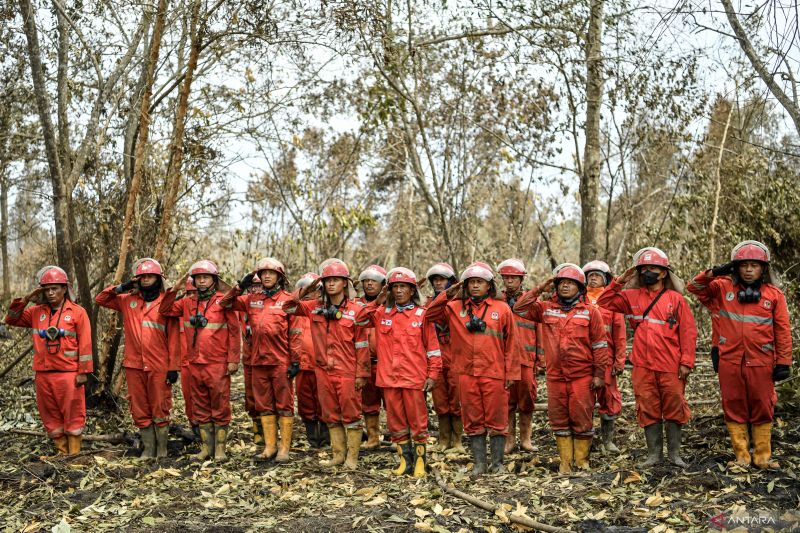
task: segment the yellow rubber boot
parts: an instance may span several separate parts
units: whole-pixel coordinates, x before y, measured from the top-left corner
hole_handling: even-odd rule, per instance
[[[414,463],[413,478],[426,478],[426,473],[427,460],[426,457],[426,443],[414,443]]]
[[[439,434],[437,442],[436,450],[442,452],[451,447],[452,439],[452,432],[453,432],[451,415],[447,414],[438,416],[438,424]]]
[[[192,459],[204,461],[213,457],[215,450],[215,439],[214,426],[211,422],[206,424],[200,424],[199,428],[201,443],[201,449],[199,453],[192,456]]]
[[[451,416],[452,427],[451,444],[449,450],[458,453],[467,453],[462,443],[463,429],[463,423],[460,417]]]
[[[770,461],[771,455],[771,422],[767,422],[759,425],[752,424],[752,433],[754,453],[753,454],[753,462],[758,469],[779,468],[778,463]]]
[[[410,475],[413,471],[413,454],[410,441],[406,440],[396,444],[399,461],[398,467],[391,472],[397,476]]]
[[[592,440],[591,438],[589,439],[573,439],[574,454],[573,454],[576,467],[582,470],[588,470],[590,467],[589,460],[589,456]]]
[[[277,419],[276,415],[265,415],[260,417],[265,446],[258,458],[265,460],[271,460],[277,453]]]
[[[324,466],[337,466],[343,464],[345,460],[345,455],[347,447],[347,439],[344,427],[339,424],[329,426],[329,433],[332,452],[332,459],[323,461],[320,463]]]
[[[560,459],[559,472],[561,474],[567,474],[572,472],[572,464],[574,456],[573,445],[573,439],[572,435],[566,436],[555,435],[556,441]]]
[[[280,430],[280,444],[277,455],[275,458],[275,462],[280,463],[284,463],[289,462],[290,458],[289,454],[290,452],[292,438],[294,417],[292,416],[282,416],[279,418]]]
[[[252,425],[251,432],[252,430],[253,440],[254,444],[259,445],[264,443],[262,426],[259,419],[255,418],[252,418]]]
[[[736,457],[735,464],[746,467],[751,465],[751,456],[749,450],[750,445],[747,424],[743,424],[731,422],[726,423],[728,429],[731,441],[732,447]]]
[[[66,455],[69,453],[68,444],[68,439],[66,435],[62,435],[53,439],[53,441],[56,451],[56,455]]]
[[[354,470],[357,469],[358,463],[358,458],[361,442],[362,431],[361,428],[347,428],[346,433],[346,446],[347,452],[344,467],[350,470]]]
[[[361,446],[366,450],[377,449],[380,445],[379,416],[378,414],[365,414],[364,416],[367,432],[367,441]]]
[[[215,440],[214,461],[223,461],[227,460],[226,450],[227,434],[227,430],[228,426],[221,426],[215,425]]]
[[[68,451],[69,455],[78,455],[81,451],[82,435],[67,435],[68,447]]]

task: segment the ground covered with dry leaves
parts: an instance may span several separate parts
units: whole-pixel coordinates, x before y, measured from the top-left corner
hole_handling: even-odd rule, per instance
[[[537,521],[577,531],[682,531],[715,529],[709,520],[717,515],[748,517],[761,516],[784,517],[784,529],[798,528],[800,445],[799,413],[782,406],[773,432],[774,453],[782,468],[778,471],[747,470],[726,464],[731,458],[719,404],[696,406],[685,432],[684,457],[690,465],[686,472],[666,465],[647,471],[637,471],[635,463],[644,453],[643,432],[636,426],[634,407],[625,407],[616,439],[623,453],[611,458],[593,450],[591,472],[564,476],[557,473],[555,444],[541,411],[534,419],[535,453],[514,453],[506,459],[508,474],[469,479],[470,456],[432,453],[431,462],[448,483],[465,492],[502,506],[494,515],[441,491],[431,475],[427,480],[397,479],[390,474],[396,458],[388,443],[378,451],[362,453],[358,472],[322,468],[319,463],[329,452],[308,450],[301,427],[296,429],[291,465],[279,466],[252,461],[255,451],[244,414],[241,374],[234,381],[235,418],[229,449],[230,460],[223,464],[195,464],[185,456],[197,448],[174,431],[169,458],[157,463],[139,463],[134,446],[91,442],[78,458],[41,461],[40,456],[52,453],[50,444],[42,438],[11,433],[10,429],[39,429],[31,380],[20,382],[26,373],[22,368],[20,374],[5,379],[0,394],[2,402],[0,480],[0,529],[7,531],[108,531],[231,532],[264,530],[287,531],[504,531],[521,530],[508,520],[511,515],[525,515]],[[131,428],[124,402],[119,413],[90,412],[87,431],[92,434],[114,434]],[[719,393],[711,368],[702,366],[692,377],[688,388],[690,401],[714,399]],[[176,385],[176,422],[183,423],[181,393]],[[628,372],[623,379],[623,400],[632,401]]]

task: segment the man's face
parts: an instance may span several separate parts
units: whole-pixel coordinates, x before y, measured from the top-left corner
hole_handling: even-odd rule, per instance
[[[601,288],[605,286],[606,279],[603,273],[598,271],[592,271],[587,274],[587,283],[588,287],[593,288]]]
[[[522,284],[523,278],[522,276],[506,275],[502,275],[503,282],[507,292],[513,294],[517,293],[520,289]]]
[[[198,274],[193,276],[193,281],[196,287],[200,290],[204,291],[210,289],[214,285],[215,281],[214,276],[207,274]]]
[[[324,280],[324,286],[326,294],[330,297],[340,295],[344,293],[345,287],[347,283],[347,279],[340,277],[329,277]]]
[[[143,274],[138,277],[139,287],[150,287],[157,283],[158,276],[154,274]]]
[[[380,292],[382,288],[382,283],[378,281],[369,279],[362,280],[362,286],[364,290],[365,295],[372,297],[377,296]]]
[[[407,283],[398,282],[392,284],[390,289],[397,305],[405,305],[409,303],[414,293],[414,289],[412,285]]]
[[[740,278],[748,284],[756,281],[762,277],[764,269],[763,264],[757,261],[743,261],[738,264],[737,272]]]
[[[569,279],[562,279],[558,281],[558,286],[557,291],[559,296],[564,299],[568,300],[576,296],[579,292],[580,288],[578,284],[574,281]]]
[[[486,280],[479,278],[471,278],[467,280],[467,289],[469,297],[481,298],[485,296],[489,293],[490,288],[490,284]]]
[[[258,272],[258,276],[260,279],[263,287],[268,290],[274,288],[280,278],[279,272],[270,269],[266,269]]]
[[[42,286],[42,291],[48,304],[52,307],[57,307],[61,305],[64,300],[67,288],[67,285],[55,284],[50,284]]]
[[[438,293],[443,291],[447,289],[448,278],[439,275],[435,275],[431,277],[430,281],[433,287],[435,292]]]

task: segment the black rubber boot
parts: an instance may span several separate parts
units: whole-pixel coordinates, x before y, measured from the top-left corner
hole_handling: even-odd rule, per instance
[[[606,453],[619,453],[620,451],[618,447],[614,444],[613,439],[615,426],[615,422],[614,418],[605,418],[605,415],[601,415],[601,428],[600,432],[601,436],[601,441],[603,448]]]
[[[312,420],[302,419],[306,430],[307,441],[312,448],[319,448],[319,425],[316,420]]]
[[[487,471],[487,464],[486,435],[484,434],[478,435],[470,436],[470,447],[472,452],[474,463],[472,474],[474,476],[485,474]]]
[[[505,451],[506,437],[502,435],[494,435],[490,437],[491,457],[491,462],[490,473],[503,473],[504,469],[503,464]]]
[[[682,426],[672,421],[666,421],[666,428],[667,438],[668,458],[670,463],[681,468],[685,468],[687,465],[680,456]]]
[[[331,445],[331,443],[328,425],[324,422],[319,420],[316,422],[318,426],[318,433],[317,431],[318,439],[318,447],[323,448],[327,447]]]
[[[647,457],[643,462],[637,463],[637,467],[642,468],[646,468],[654,466],[662,462],[663,458],[663,427],[661,422],[644,427],[648,453]]]

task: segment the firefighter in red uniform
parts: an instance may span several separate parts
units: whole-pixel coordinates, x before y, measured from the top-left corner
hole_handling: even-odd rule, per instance
[[[383,391],[387,412],[387,425],[399,456],[399,467],[392,472],[396,475],[412,475],[417,478],[426,477],[427,413],[426,393],[435,387],[441,368],[441,354],[435,329],[432,323],[424,321],[425,309],[422,305],[415,274],[409,269],[398,267],[388,273],[388,295],[386,289],[378,299],[366,307],[368,317],[376,331],[378,356],[377,384]]]
[[[516,443],[516,413],[519,412],[519,424],[520,448],[526,451],[535,451],[531,441],[532,429],[532,418],[537,395],[537,384],[534,370],[537,364],[537,351],[536,324],[520,318],[515,318],[517,329],[520,352],[521,372],[521,379],[515,383],[509,392],[509,437],[506,443],[505,453],[510,453],[514,450]],[[504,261],[498,266],[498,271],[503,280],[504,289],[498,299],[504,300],[513,309],[515,303],[522,294],[522,283],[527,272],[521,260],[512,258]]]
[[[615,420],[622,410],[621,394],[617,381],[618,376],[622,375],[627,355],[626,349],[627,345],[625,320],[623,315],[598,307],[601,311],[608,342],[610,360],[604,377],[605,387],[595,389],[601,422],[600,433],[600,438],[604,451],[612,453],[620,453],[619,448],[613,443]],[[584,265],[583,270],[587,280],[587,300],[592,304],[597,306],[597,300],[613,278],[610,268],[604,261],[595,260]]]
[[[556,439],[560,458],[559,473],[571,473],[573,460],[578,469],[589,469],[588,459],[593,435],[593,415],[596,390],[604,387],[604,378],[609,361],[608,346],[602,317],[599,310],[585,299],[585,275],[578,265],[566,263],[555,268],[553,278],[536,288],[525,293],[515,304],[514,311],[523,318],[543,324],[545,355],[547,362],[548,419]],[[545,301],[537,301],[541,293],[552,286],[556,288],[552,298]]]
[[[377,353],[375,329],[371,327],[368,331],[372,374],[369,380],[362,390],[362,407],[367,433],[367,441],[361,446],[366,450],[379,448],[381,435],[379,422],[381,405],[384,401],[381,388],[376,385]],[[357,300],[365,306],[376,299],[386,283],[386,270],[379,265],[370,265],[360,273],[358,280],[363,289],[363,296]]]
[[[284,265],[274,258],[263,258],[258,262],[255,271],[248,273],[222,298],[221,305],[225,307],[232,306],[234,310],[248,315],[252,339],[252,385],[255,407],[261,422],[265,446],[259,458],[280,463],[288,462],[293,430],[294,412],[294,397],[292,381],[300,369],[299,360],[295,360],[290,348],[290,333],[295,323],[295,317],[285,312],[286,302],[292,298],[284,289],[287,283]],[[261,280],[262,292],[241,294],[250,288],[256,275]],[[278,444],[278,428],[280,428],[280,444]]]
[[[248,313],[244,312],[238,314],[240,322],[242,341],[242,364],[244,381],[245,397],[245,410],[251,420],[251,431],[254,444],[259,445],[264,443],[262,426],[259,414],[255,407],[255,399],[253,390],[252,373],[252,343],[253,339],[252,330],[250,323],[251,318]],[[253,277],[250,287],[246,291],[251,294],[257,294],[262,292],[262,286],[260,280],[257,275]]]
[[[452,360],[449,325],[442,323],[434,323],[442,355],[442,367],[439,379],[431,394],[438,421],[439,436],[436,449],[443,452],[447,450],[458,453],[465,453],[462,443],[463,427],[458,389],[458,376],[450,370]],[[427,301],[426,305],[430,305],[434,298],[457,282],[457,278],[452,267],[446,263],[435,263],[426,274],[426,278],[433,289],[435,295]]]
[[[34,354],[33,359],[37,406],[46,432],[53,441],[58,455],[74,455],[80,452],[86,412],[84,385],[93,368],[91,333],[90,321],[85,310],[74,302],[66,272],[57,266],[46,266],[38,272],[37,279],[40,287],[23,297],[12,300],[5,321],[7,325],[32,329]],[[33,306],[26,309],[27,304],[32,302]]]
[[[293,353],[293,358],[300,361],[300,370],[295,379],[295,393],[297,397],[298,412],[305,426],[307,439],[311,448],[322,448],[330,443],[328,427],[322,420],[322,413],[316,383],[314,350],[310,319],[305,316],[296,316],[296,321],[290,334],[291,346]],[[319,275],[312,272],[307,272],[296,281],[295,289],[303,289],[312,284],[318,286]],[[318,290],[306,295],[305,300],[319,300]]]
[[[502,471],[508,424],[508,391],[520,377],[519,351],[514,316],[507,304],[496,299],[497,293],[492,270],[486,263],[476,262],[465,269],[458,283],[437,296],[428,308],[426,319],[436,323],[450,325],[452,360],[451,371],[457,375],[462,417],[465,431],[470,437],[470,445],[474,460],[473,475],[483,474],[487,471],[486,450],[486,437],[489,432],[491,447],[491,472],[498,473]],[[460,298],[453,298],[460,293]]]
[[[345,467],[352,470],[357,468],[362,432],[361,407],[361,390],[370,376],[370,360],[364,307],[354,300],[356,295],[347,266],[339,260],[330,259],[325,261],[320,277],[323,286],[322,297],[317,300],[303,301],[305,297],[317,289],[317,284],[313,283],[293,293],[291,300],[283,305],[286,312],[308,317],[310,321],[315,355],[317,388],[324,422],[328,423],[333,457],[323,465],[336,466],[344,463]]]
[[[672,271],[667,255],[659,249],[650,247],[638,251],[634,256],[634,265],[607,287],[598,300],[598,305],[613,312],[622,313],[632,324],[634,331],[633,349],[630,360],[633,365],[632,381],[636,402],[638,424],[644,428],[648,451],[647,458],[638,466],[649,467],[661,462],[663,458],[663,426],[666,426],[668,460],[679,468],[687,466],[680,456],[681,428],[689,420],[690,410],[685,398],[685,384],[695,364],[697,330],[689,305],[682,295],[684,284]]]
[[[181,390],[184,402],[184,412],[194,434],[199,438],[199,426],[194,416],[192,406],[191,383],[189,368],[189,346],[188,342],[191,342],[186,333],[186,329],[182,317],[178,321],[180,337],[180,348],[181,352],[180,363],[180,374]],[[178,298],[185,298],[196,299],[197,290],[190,278],[185,281],[183,294],[178,296]]]
[[[163,271],[160,264],[153,258],[145,258],[136,262],[133,268],[133,278],[121,284],[109,286],[96,296],[95,301],[99,305],[122,313],[125,341],[125,349],[123,365],[128,388],[128,400],[132,418],[141,435],[143,445],[142,458],[166,457],[172,395],[172,385],[177,381],[180,364],[180,351],[171,346],[179,341],[176,321],[158,313],[163,296],[164,286]]]
[[[723,409],[737,463],[748,467],[751,462],[748,428],[752,432],[753,448],[752,463],[759,468],[777,468],[777,464],[771,461],[771,427],[777,398],[774,383],[789,378],[792,360],[792,341],[789,317],[785,296],[779,288],[780,282],[777,275],[770,266],[770,253],[764,244],[756,241],[743,241],[732,250],[730,263],[701,272],[687,287],[710,310],[718,313],[715,336],[719,350],[718,370]]]
[[[217,291],[227,291],[230,287],[220,279],[217,267],[211,260],[201,260],[192,265],[188,273],[172,288],[165,293],[158,312],[167,316],[182,317],[187,339],[193,415],[199,425],[202,445],[201,451],[193,457],[199,460],[213,459],[219,461],[227,459],[226,450],[228,427],[231,419],[230,390],[231,375],[237,373],[241,349],[240,323],[235,311],[220,306],[222,295]],[[190,275],[197,290],[197,297],[177,299],[177,287],[182,287]]]

